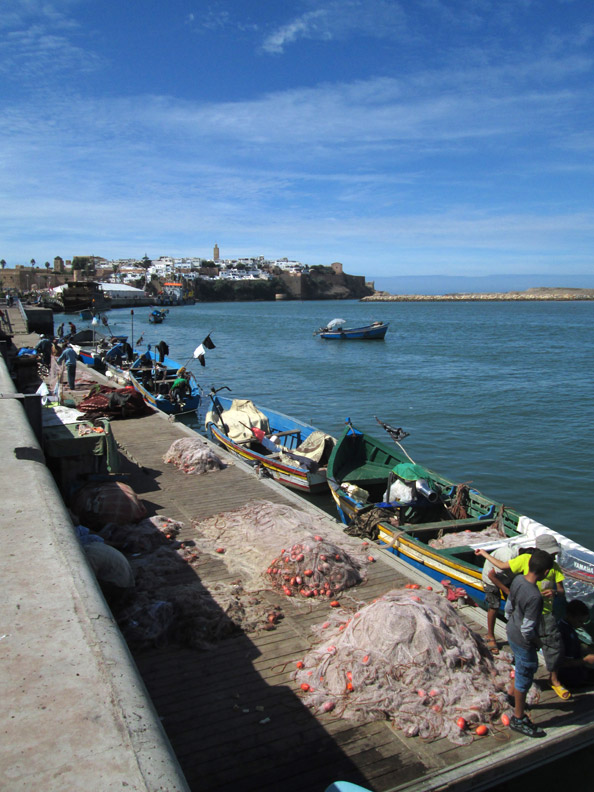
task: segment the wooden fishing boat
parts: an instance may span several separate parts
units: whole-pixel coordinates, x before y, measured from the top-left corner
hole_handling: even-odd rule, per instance
[[[79,331],[70,337],[69,342],[77,354],[78,358],[84,363],[98,370],[104,370],[104,357],[115,347],[127,344],[127,335],[107,335],[93,328]]]
[[[327,479],[340,516],[348,533],[367,537],[378,542],[399,558],[438,581],[450,581],[451,587],[461,589],[482,606],[485,601],[482,579],[483,559],[474,552],[479,546],[490,552],[501,546],[532,547],[537,536],[544,533],[552,535],[563,548],[557,559],[566,576],[566,589],[594,606],[594,553],[564,536],[467,486],[450,480],[430,469],[412,462],[401,442],[408,434],[379,422],[393,438],[395,445],[391,446],[357,430],[349,423],[336,444],[328,462]]]
[[[252,401],[219,396],[219,390],[211,389],[211,407],[206,416],[205,425],[208,436],[232,453],[258,468],[265,475],[269,475],[281,484],[304,493],[314,493],[326,490],[326,467],[335,439],[310,425],[270,409],[254,405]]]
[[[390,323],[374,322],[369,325],[351,328],[345,326],[345,320],[338,319],[334,319],[326,326],[320,328],[313,333],[323,339],[330,340],[371,340],[375,339],[379,340],[384,339]]]
[[[151,348],[136,358],[130,365],[125,361],[118,365],[106,361],[107,376],[119,385],[132,385],[143,397],[147,405],[170,415],[179,416],[195,413],[201,403],[202,391],[193,374],[166,355],[161,362]],[[187,379],[186,393],[174,392],[173,386],[181,371]]]

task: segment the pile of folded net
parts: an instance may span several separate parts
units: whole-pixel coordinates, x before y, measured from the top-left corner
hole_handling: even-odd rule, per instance
[[[267,575],[271,579],[272,585],[287,596],[318,597],[334,597],[344,590],[362,582],[360,564],[341,548],[317,535],[310,535],[295,543],[288,549],[283,548],[267,569]]]
[[[146,405],[140,393],[130,386],[117,389],[107,386],[95,384],[89,391],[86,397],[77,405],[77,409],[90,419],[105,417],[116,419],[138,417],[153,413],[152,409]]]
[[[186,473],[201,474],[224,468],[225,464],[201,437],[189,437],[175,440],[163,457],[164,462],[173,464],[180,470]]]
[[[331,712],[358,722],[387,719],[407,737],[418,735],[427,740],[444,737],[457,744],[468,744],[472,739],[471,730],[481,724],[495,724],[509,707],[508,691],[511,683],[509,655],[492,656],[478,635],[472,632],[445,598],[431,591],[399,589],[390,592],[354,613],[339,610],[331,611],[328,620],[314,629],[318,642],[297,664],[294,678],[301,686],[305,703],[319,712]],[[464,717],[468,728],[461,728],[456,721]],[[529,696],[530,703],[538,695],[534,687]]]

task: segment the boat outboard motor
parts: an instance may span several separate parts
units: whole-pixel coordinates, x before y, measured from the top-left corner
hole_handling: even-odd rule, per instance
[[[417,492],[424,496],[430,503],[435,503],[438,499],[438,493],[429,486],[427,480],[423,479],[417,479],[415,482],[415,487]]]

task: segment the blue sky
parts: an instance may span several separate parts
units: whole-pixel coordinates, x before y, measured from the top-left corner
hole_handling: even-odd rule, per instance
[[[594,232],[594,3],[587,0],[221,0],[2,0],[0,7],[0,256],[10,265],[87,254],[108,256],[210,255],[216,241],[224,258],[241,255],[288,256],[312,265],[342,261],[347,272],[369,276],[527,274],[592,275]]]

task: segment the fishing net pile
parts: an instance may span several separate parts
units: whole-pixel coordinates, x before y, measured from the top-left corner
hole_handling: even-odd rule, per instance
[[[487,542],[501,540],[502,536],[502,532],[499,527],[499,523],[495,523],[483,529],[475,531],[469,529],[467,530],[449,533],[445,533],[437,538],[429,540],[428,544],[433,548],[440,549],[469,545],[481,545]]]
[[[116,389],[109,386],[94,384],[89,391],[86,397],[78,404],[77,409],[89,418],[106,417],[113,419],[139,417],[150,414],[155,411],[146,405],[140,393],[130,386]]]
[[[363,582],[359,564],[337,545],[324,539],[320,536],[308,535],[301,541],[295,543],[288,549],[282,549],[280,555],[273,560],[267,569],[267,573],[274,587],[288,596],[300,595],[306,598],[319,596],[334,597],[344,590]]]
[[[150,534],[148,520],[144,521],[146,530],[137,532],[137,547],[144,547],[143,551],[129,559],[136,582],[134,599],[117,613],[118,623],[127,641],[137,649],[174,643],[196,649],[208,649],[219,641],[239,633],[273,629],[283,616],[281,608],[271,606],[260,593],[246,591],[240,580],[210,584],[207,590],[196,573],[198,565],[206,560],[192,541],[178,542],[175,537],[182,525],[166,518],[153,518],[161,521]],[[146,536],[152,537],[153,549],[146,550]],[[122,538],[116,533],[109,533],[112,540]],[[123,540],[130,550],[129,538]]]
[[[181,525],[165,518],[146,520],[136,526],[106,526],[105,533],[109,540],[138,555],[130,559],[136,582],[136,598],[117,619],[128,642],[140,648],[172,642],[199,649],[208,648],[220,640],[237,634],[273,629],[283,617],[282,607],[270,603],[270,588],[283,592],[283,586],[296,595],[295,602],[319,595],[330,599],[346,589],[363,581],[365,564],[369,562],[367,543],[341,536],[341,546],[335,545],[336,531],[327,519],[286,505],[263,501],[251,501],[243,507],[194,522],[195,539],[186,541],[177,541]],[[234,579],[204,586],[199,578],[200,565],[213,563],[215,558],[226,565]]]
[[[336,530],[325,518],[289,506],[268,501],[250,501],[245,506],[235,510],[224,512],[194,523],[197,544],[204,551],[219,553],[231,572],[238,575],[253,587],[261,586],[270,587],[271,579],[276,588],[285,584],[284,573],[271,573],[280,566],[270,561],[288,557],[289,563],[283,565],[292,570],[288,580],[298,576],[313,582],[314,574],[318,577],[318,593],[322,584],[329,583],[333,590],[337,585],[342,589],[364,579],[364,568],[369,562],[365,543],[344,535],[340,536],[341,548],[335,546]],[[317,570],[322,565],[329,562],[321,560],[321,555],[334,556],[328,569]],[[304,587],[295,580],[293,588]],[[293,548],[309,545],[309,550]],[[312,570],[312,576],[305,575],[305,570]],[[302,554],[304,558],[297,562],[297,556]],[[291,559],[293,549],[295,558]]]
[[[100,483],[88,483],[78,490],[71,499],[70,508],[77,517],[78,522],[92,529],[99,530],[111,522],[122,525],[138,522],[147,515],[146,509],[130,486],[121,482],[113,481],[107,481]]]
[[[351,536],[360,537],[366,537],[374,541],[378,539],[380,531],[379,525],[383,522],[398,528],[398,522],[392,509],[378,507],[374,507],[356,515],[344,529],[345,533]]]
[[[226,466],[216,453],[212,450],[204,440],[198,437],[194,438],[189,437],[175,440],[163,457],[164,462],[173,464],[179,469],[186,473],[201,474],[222,469]]]
[[[169,518],[157,515],[152,517],[143,519],[139,523],[118,525],[117,523],[108,523],[98,533],[108,543],[124,553],[139,553],[150,552],[165,544],[171,539],[175,539],[182,528],[183,524]]]
[[[454,608],[442,597],[430,591],[392,590],[354,614],[343,611],[332,611],[328,621],[314,630],[321,642],[298,663],[294,678],[301,686],[306,704],[320,712],[336,711],[337,715],[360,722],[387,718],[408,737],[418,735],[427,740],[445,737],[457,744],[468,744],[473,738],[456,724],[462,716],[470,728],[495,722],[509,706],[510,664],[503,654],[497,660],[491,656],[480,638],[467,627]]]

